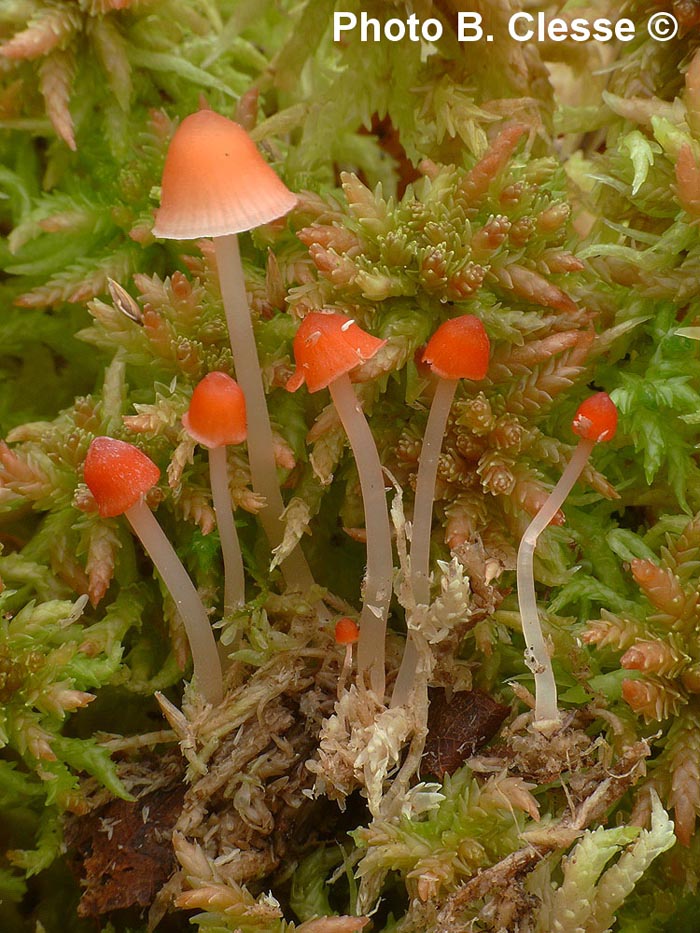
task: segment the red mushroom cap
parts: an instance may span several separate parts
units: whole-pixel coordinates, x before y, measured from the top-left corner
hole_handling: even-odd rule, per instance
[[[84,479],[95,499],[100,516],[107,518],[120,515],[138,503],[142,496],[156,484],[160,476],[160,471],[150,458],[136,447],[123,441],[104,436],[95,438],[90,445],[84,464]]]
[[[295,391],[305,382],[309,392],[315,392],[325,388],[342,375],[349,372],[373,357],[386,342],[372,336],[357,326],[351,318],[338,313],[311,312],[302,321],[293,342],[294,355],[297,367],[295,374],[288,380],[286,387],[289,391]]]
[[[157,213],[153,234],[159,238],[187,239],[210,236],[214,237],[247,231],[287,214],[296,203],[296,196],[290,192],[262,157],[253,141],[241,126],[210,110],[201,110],[186,117],[178,127],[171,141],[166,158],[162,182],[161,206]]]
[[[487,333],[480,319],[472,315],[464,315],[446,321],[437,329],[428,342],[421,360],[430,366],[434,373],[444,379],[455,380],[462,378],[477,380],[483,379],[487,372],[489,363],[490,343]]]
[[[582,438],[596,442],[612,440],[616,432],[618,419],[617,408],[608,394],[604,392],[599,392],[584,400],[578,408],[572,422],[572,431]]]
[[[222,446],[242,443],[246,439],[247,431],[245,398],[242,390],[236,381],[224,372],[213,371],[207,374],[195,387],[187,413],[182,417],[182,423],[190,435],[199,443],[211,449]]]
[[[348,617],[342,617],[336,622],[335,629],[335,640],[337,644],[342,645],[354,644],[359,638],[359,628],[356,622],[352,619]]]

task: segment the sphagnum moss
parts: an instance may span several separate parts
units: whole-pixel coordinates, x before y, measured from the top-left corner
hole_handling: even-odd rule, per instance
[[[494,42],[459,44],[456,2],[426,2],[415,13],[443,25],[435,43],[332,41],[333,3],[33,0],[0,10],[1,221],[0,444],[0,808],[7,842],[0,870],[0,923],[14,931],[147,930],[141,909],[164,928],[251,933],[352,933],[356,930],[512,931],[665,929],[695,912],[700,774],[696,589],[700,488],[695,448],[699,415],[697,219],[700,113],[696,5],[670,2],[680,33],[666,44],[648,38],[649,5],[630,0],[619,12],[591,4],[596,16],[631,17],[638,27],[629,44],[516,43],[507,34],[515,0],[479,8]],[[245,451],[230,451],[228,477],[245,567],[247,604],[227,613],[207,460],[181,426],[195,386],[209,372],[236,375],[211,242],[156,243],[153,226],[167,144],[184,117],[204,107],[242,124],[298,201],[288,216],[241,238],[242,271],[271,428],[268,452],[286,508],[274,558],[259,518],[269,504],[253,487]],[[385,344],[361,369],[354,391],[378,450],[391,503],[395,564],[386,653],[387,696],[369,689],[335,638],[335,622],[360,614],[367,535],[359,475],[336,414],[322,395],[288,394],[294,337],[304,317],[323,310],[343,314]],[[82,474],[88,448],[99,435],[138,444],[164,475],[149,497],[214,626],[225,671],[223,701],[212,709],[192,685],[182,619],[121,520],[98,515]],[[606,450],[596,450],[576,491],[540,538],[534,562],[535,597],[562,710],[561,728],[550,736],[533,729],[533,682],[525,664],[514,574],[519,540],[571,457],[570,418],[591,390],[609,392],[620,413],[619,433]],[[421,350],[440,325],[464,315],[481,320],[491,342],[490,370],[475,392],[458,388],[448,416],[437,468],[430,554],[433,602],[413,592],[410,559],[414,490],[432,390]],[[509,704],[507,723],[487,729],[466,712],[480,704],[454,703],[449,734],[431,732],[427,700],[438,688]],[[386,707],[406,643],[404,621],[415,638],[413,704]],[[317,584],[286,592],[278,566],[301,541]],[[420,762],[428,733],[430,756],[456,769],[436,780]],[[387,19],[387,4],[367,0],[366,15]],[[402,20],[415,11],[399,0],[390,13]]]

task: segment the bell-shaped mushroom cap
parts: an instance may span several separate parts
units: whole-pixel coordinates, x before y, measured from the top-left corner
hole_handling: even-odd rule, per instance
[[[350,317],[337,313],[311,312],[303,319],[295,336],[293,346],[297,369],[285,387],[290,391],[295,391],[305,382],[309,392],[315,392],[325,388],[342,375],[349,372],[373,357],[386,342],[372,336],[357,326]]]
[[[608,394],[604,392],[599,392],[584,400],[576,411],[572,423],[572,431],[582,438],[597,442],[611,440],[614,436],[617,428],[618,414],[616,406]]]
[[[245,397],[238,383],[224,372],[213,371],[206,375],[195,387],[187,413],[182,417],[182,423],[190,435],[199,443],[210,449],[222,446],[242,443],[246,439],[247,433]]]
[[[485,377],[489,365],[490,343],[487,333],[480,319],[472,315],[464,315],[446,321],[437,329],[428,342],[421,360],[430,366],[433,372],[444,379],[453,380],[464,378],[474,380],[479,380]]]
[[[131,444],[105,436],[95,438],[90,445],[84,464],[84,479],[96,502],[100,516],[107,518],[120,515],[138,503],[142,496],[156,484],[160,475],[159,469],[148,456]]]
[[[242,127],[211,110],[201,110],[186,117],[175,132],[167,153],[162,181],[161,206],[157,213],[153,232],[156,237],[178,239],[227,235],[247,231],[287,214],[296,203],[296,196],[290,192],[261,156],[255,144]]]
[[[352,619],[348,617],[342,617],[336,622],[335,629],[335,640],[338,645],[347,645],[356,643],[359,638],[359,628],[356,622]]]

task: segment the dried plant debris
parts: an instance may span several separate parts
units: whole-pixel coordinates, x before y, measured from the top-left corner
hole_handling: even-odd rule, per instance
[[[431,690],[428,720],[428,732],[421,768],[423,772],[443,780],[445,775],[455,771],[483,745],[490,741],[498,731],[509,712],[509,708],[500,704],[481,691],[476,690],[459,692],[449,697],[445,690]]]
[[[272,874],[291,851],[302,850],[314,831],[313,820],[318,807],[310,797],[313,777],[306,764],[317,745],[322,719],[332,707],[338,668],[334,658],[329,665],[318,650],[278,655],[228,696],[214,715],[204,713],[191,721],[163,699],[165,714],[178,735],[187,762],[189,783],[175,825],[178,852],[195,850],[216,865],[216,876],[221,883],[240,885],[260,882]],[[186,870],[179,884],[185,885]]]
[[[66,827],[66,840],[71,868],[80,879],[83,890],[78,910],[80,916],[92,918],[130,907],[150,908],[161,889],[175,871],[176,863],[172,842],[172,833],[182,809],[185,790],[181,762],[171,753],[168,758],[155,758],[141,763],[139,771],[145,787],[133,801],[111,800],[97,807],[87,815],[71,818]],[[162,785],[156,789],[150,789],[154,783]]]

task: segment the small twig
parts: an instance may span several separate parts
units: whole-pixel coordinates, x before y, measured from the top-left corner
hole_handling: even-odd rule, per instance
[[[120,751],[132,751],[141,748],[148,747],[152,747],[156,745],[174,743],[178,741],[178,737],[173,730],[166,729],[140,735],[130,736],[115,736],[102,739],[99,735],[100,744],[105,748],[109,749],[112,753]],[[103,735],[107,736],[110,734],[104,733]]]

